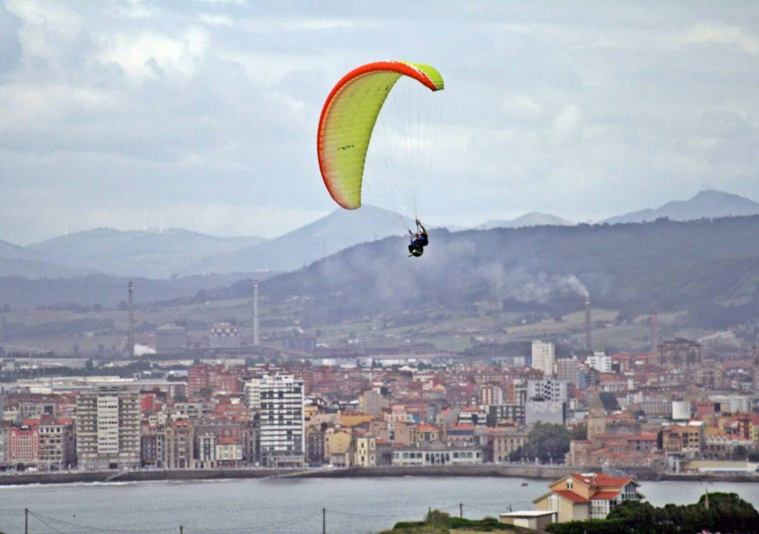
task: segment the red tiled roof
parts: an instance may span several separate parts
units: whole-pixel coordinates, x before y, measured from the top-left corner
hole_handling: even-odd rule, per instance
[[[654,434],[650,433],[641,433],[643,434],[633,435],[627,437],[628,441],[656,441],[658,437]]]
[[[598,492],[591,496],[591,500],[611,500],[615,498],[619,495],[620,491],[601,491],[603,492]]]
[[[570,490],[554,490],[555,494],[569,500],[574,503],[586,503],[590,501]]]
[[[574,473],[570,475],[574,479],[592,487],[622,487],[634,480],[630,478],[612,477],[602,473],[595,474],[594,476],[585,476],[578,473]]]

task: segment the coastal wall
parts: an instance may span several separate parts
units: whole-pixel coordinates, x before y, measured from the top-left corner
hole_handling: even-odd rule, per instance
[[[158,481],[180,481],[226,479],[287,478],[308,478],[413,477],[511,477],[554,480],[573,472],[597,471],[597,469],[555,465],[534,465],[516,464],[500,465],[486,464],[465,466],[386,467],[335,469],[269,469],[257,468],[245,469],[141,470],[122,472],[107,471],[103,472],[22,473],[10,475],[0,475],[0,486],[38,484],[92,483]],[[716,477],[707,475],[663,475],[653,468],[632,467],[619,470],[640,480],[669,480],[688,481],[715,480],[736,482],[749,481],[756,482],[758,478],[737,475]]]
[[[243,469],[141,470],[122,472],[75,472],[23,473],[0,476],[0,485],[52,484],[92,482],[121,482],[230,479],[303,477],[308,478],[402,477],[407,476],[440,477],[478,476],[501,477],[517,477],[541,479],[555,479],[576,470],[565,466],[515,465],[478,465],[471,466],[384,467],[337,469]]]
[[[365,477],[401,477],[410,476],[433,477],[516,477],[554,480],[577,470],[567,466],[525,465],[502,465],[486,464],[485,465],[453,466],[385,467],[322,470],[315,472],[306,472],[298,475],[309,478],[342,478]]]

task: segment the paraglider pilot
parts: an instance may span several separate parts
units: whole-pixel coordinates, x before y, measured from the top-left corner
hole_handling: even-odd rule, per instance
[[[409,250],[409,257],[420,257],[423,253],[423,248],[429,244],[428,234],[426,230],[417,218],[416,223],[416,232],[409,231],[411,242],[408,248]]]

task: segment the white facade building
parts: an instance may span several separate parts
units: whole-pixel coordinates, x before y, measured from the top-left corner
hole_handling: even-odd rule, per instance
[[[608,356],[603,353],[597,352],[587,358],[586,363],[589,367],[596,370],[601,373],[612,373],[612,360],[611,356]]]
[[[292,375],[279,375],[262,379],[260,387],[260,446],[262,461],[265,466],[277,466],[282,467],[303,465],[305,448],[304,417],[304,386],[302,380],[295,379]]]
[[[532,368],[543,371],[545,377],[550,377],[554,375],[555,359],[555,347],[554,343],[535,340],[532,343]]]
[[[120,469],[140,467],[140,406],[139,395],[118,387],[101,387],[97,391],[80,395],[77,401],[76,426],[76,436],[78,465],[80,469]]]
[[[568,402],[568,382],[561,380],[549,380],[529,380],[527,386],[527,400],[538,400]]]
[[[249,410],[259,410],[261,406],[260,397],[262,379],[258,378],[249,379],[245,384],[245,394]]]

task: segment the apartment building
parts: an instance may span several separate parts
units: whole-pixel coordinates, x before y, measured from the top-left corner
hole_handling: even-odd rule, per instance
[[[119,387],[107,386],[100,387],[97,391],[80,395],[77,401],[76,424],[77,458],[79,469],[123,469],[139,467],[140,463],[141,430],[140,425],[140,400],[138,394]]]
[[[305,445],[304,418],[304,386],[302,381],[291,375],[279,375],[262,379],[260,390],[260,447],[262,463],[269,467],[302,466],[304,462]]]

